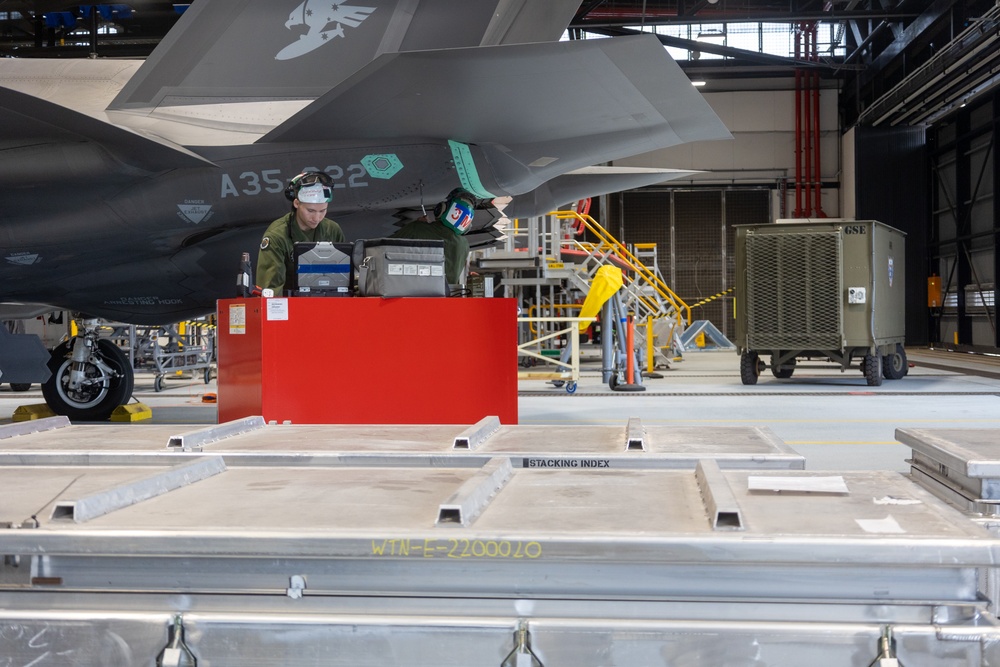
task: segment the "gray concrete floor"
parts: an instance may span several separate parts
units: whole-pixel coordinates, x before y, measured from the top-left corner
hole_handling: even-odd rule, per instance
[[[896,428],[1000,428],[1000,360],[911,348],[908,353],[912,365],[908,377],[869,388],[859,370],[798,368],[790,380],[777,380],[766,371],[756,386],[744,386],[739,377],[739,357],[732,351],[693,351],[656,378],[645,379],[646,392],[612,392],[601,380],[599,366],[585,365],[575,395],[537,379],[520,381],[519,414],[521,424],[540,425],[583,424],[623,424],[631,417],[639,417],[644,423],[686,426],[764,426],[805,457],[807,470],[871,470],[908,471],[909,448],[895,441]],[[153,376],[137,375],[135,398],[151,406],[153,420],[120,425],[122,429],[141,428],[145,424],[195,425],[216,423],[215,405],[203,402],[204,394],[216,391],[215,383],[205,384],[200,379],[166,378],[164,392],[153,392]],[[5,384],[0,389],[0,423],[10,422],[16,406],[43,402],[37,385],[27,392],[15,393]],[[469,378],[470,386],[489,379]]]

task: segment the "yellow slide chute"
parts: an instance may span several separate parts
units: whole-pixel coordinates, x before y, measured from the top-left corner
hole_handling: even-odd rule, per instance
[[[597,315],[606,301],[612,297],[623,285],[623,278],[622,271],[618,266],[604,265],[598,269],[593,279],[588,293],[582,307],[579,317],[584,318],[591,318]],[[586,321],[578,324],[580,332],[585,332],[592,322]]]

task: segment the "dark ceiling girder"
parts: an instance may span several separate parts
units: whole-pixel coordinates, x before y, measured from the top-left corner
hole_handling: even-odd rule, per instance
[[[641,12],[629,13],[618,17],[604,16],[598,11],[596,17],[588,17],[595,12],[591,10],[587,15],[578,15],[569,28],[579,28],[587,30],[637,25],[641,22],[648,26],[653,25],[762,22],[769,23],[795,23],[813,21],[832,21],[875,20],[898,21],[917,18],[922,14],[912,11],[903,12],[879,10],[875,11],[863,10],[841,11],[749,12],[742,13],[736,12],[718,13],[714,11],[703,12],[695,16],[648,12],[643,20]]]
[[[717,45],[701,41],[674,37],[666,35],[653,34],[663,45],[687,50],[712,54],[737,59],[742,61],[793,69],[797,68],[834,69],[833,66],[820,62],[798,60],[741,49]],[[647,34],[637,30],[624,28],[592,30],[589,32],[611,36],[617,36]]]
[[[872,42],[875,38],[884,28],[888,27],[888,23],[886,21],[882,21],[863,39],[856,39],[858,45],[855,50],[846,57],[844,63],[850,63],[857,56],[863,52]],[[856,37],[859,36],[855,26],[855,22],[851,22],[852,28],[855,28]]]
[[[935,111],[968,94],[977,86],[995,75],[1000,67],[1000,49],[995,45],[1000,37],[1000,10],[994,8],[956,38],[891,90],[874,102],[859,115],[859,121],[876,125],[888,120],[894,124],[904,121],[921,120]]]
[[[931,6],[905,29],[901,38],[895,40],[874,59],[872,66],[860,75],[860,84],[864,86],[868,85],[878,76],[923,33],[930,29],[933,25],[947,15],[958,0],[935,0]]]
[[[703,9],[709,4],[708,0],[696,0],[691,7],[686,7],[684,0],[678,0],[678,16],[687,16],[694,17],[697,13]]]
[[[585,2],[578,11],[573,22],[574,24],[589,13],[606,2],[606,0],[590,0],[589,2]],[[570,30],[574,27],[571,23]]]

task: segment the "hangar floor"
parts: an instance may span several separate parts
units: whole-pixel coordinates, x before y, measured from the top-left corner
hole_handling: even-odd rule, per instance
[[[895,440],[896,428],[1000,428],[1000,359],[912,348],[907,351],[912,366],[906,379],[885,382],[879,387],[867,387],[860,372],[802,368],[790,379],[778,381],[765,372],[757,386],[744,386],[740,381],[738,355],[729,351],[690,352],[660,378],[645,379],[647,391],[639,393],[612,392],[601,382],[599,366],[584,364],[578,389],[573,396],[540,380],[519,382],[519,423],[529,425],[624,424],[629,417],[639,417],[643,424],[689,426],[766,426],[779,438],[806,458],[806,470],[878,470],[908,472],[911,449]],[[138,374],[136,380],[135,398],[150,405],[154,419],[120,426],[124,429],[138,429],[148,424],[196,425],[216,423],[216,406],[202,401],[203,394],[215,391],[215,384],[168,377],[163,392],[153,392],[153,376]],[[0,423],[9,423],[17,406],[43,402],[37,385],[27,392],[15,393],[6,385],[0,386]]]

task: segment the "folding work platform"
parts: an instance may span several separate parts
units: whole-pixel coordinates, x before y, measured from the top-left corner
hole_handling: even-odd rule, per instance
[[[487,419],[467,427],[268,425],[256,417],[173,436],[163,427],[70,426],[57,419],[0,426],[0,548],[0,642],[15,664],[148,665],[665,665],[871,665],[879,656],[906,665],[990,666],[1000,660],[1000,631],[978,586],[980,572],[1000,559],[1000,541],[903,475],[885,472],[813,473],[802,470],[802,460],[764,428],[675,429],[645,426],[635,418],[617,427],[522,427]]]

